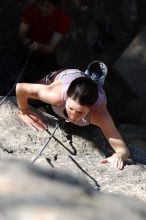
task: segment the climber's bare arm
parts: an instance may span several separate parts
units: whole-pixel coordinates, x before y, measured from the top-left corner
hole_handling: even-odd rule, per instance
[[[36,130],[42,130],[47,129],[47,126],[43,121],[41,117],[29,108],[28,101],[29,98],[33,99],[37,99],[49,104],[58,105],[61,103],[61,83],[60,81],[56,81],[50,85],[35,84],[25,83],[18,83],[16,86],[16,94],[17,98],[18,106],[20,110],[20,115],[22,120],[28,125],[32,128]]]
[[[107,109],[105,103],[103,103],[98,110],[94,114],[91,118],[92,122],[92,124],[96,125],[101,128],[102,131],[109,143],[111,145],[115,152],[112,156],[105,159],[100,162],[104,163],[110,163],[112,168],[113,167],[115,168],[122,169],[123,167],[123,163],[129,156],[129,151],[121,135],[115,125],[112,118]]]

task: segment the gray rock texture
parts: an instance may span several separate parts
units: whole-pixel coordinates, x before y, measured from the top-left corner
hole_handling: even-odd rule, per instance
[[[145,73],[146,63],[146,44],[145,40],[146,36],[146,27],[144,26],[142,30],[133,40],[121,56],[119,60],[115,63],[115,66],[118,70],[130,89],[132,90],[135,95],[145,102],[146,91],[145,90],[145,83],[146,77]]]
[[[139,126],[128,124],[122,124],[119,128],[119,129],[127,143],[134,145],[139,146],[145,149],[146,149],[146,126]]]
[[[146,151],[141,148],[130,146],[129,147],[131,151],[132,158],[127,161],[123,170],[118,170],[110,168],[110,166],[101,164],[100,161],[103,157],[108,156],[112,153],[112,149],[108,145],[105,139],[99,129],[91,126],[84,128],[73,126],[66,124],[63,128],[57,130],[40,157],[35,162],[35,164],[47,170],[51,168],[54,170],[65,171],[71,174],[81,177],[90,183],[95,189],[101,192],[105,192],[129,196],[135,200],[139,200],[146,201]],[[15,97],[9,97],[0,107],[0,159],[5,160],[11,158],[31,163],[32,159],[39,149],[45,145],[54,129],[57,120],[52,115],[44,114],[42,115],[44,119],[48,124],[48,132],[37,132],[32,130],[19,119],[18,110]]]
[[[90,186],[85,179],[75,177],[74,175],[64,172],[51,169],[45,170],[35,165],[31,165],[25,162],[13,160],[5,160],[0,162],[0,219],[3,220],[49,220],[68,220],[66,219],[75,220],[73,219],[82,220],[110,220],[114,219],[123,220],[146,220],[146,214],[145,203],[138,201],[133,201],[132,199],[122,196],[109,193],[99,193]]]

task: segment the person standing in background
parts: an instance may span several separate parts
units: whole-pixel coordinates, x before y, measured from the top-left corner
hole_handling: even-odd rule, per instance
[[[30,4],[26,6],[22,14],[21,20],[18,32],[19,43],[20,57],[21,63],[24,62],[29,52],[31,54],[28,67],[33,71],[24,73],[23,80],[30,82],[34,81],[39,79],[55,68],[59,67],[57,60],[57,56],[56,51],[61,39],[68,33],[70,24],[70,19],[68,14],[63,10],[59,6],[59,0],[38,0],[34,3]]]

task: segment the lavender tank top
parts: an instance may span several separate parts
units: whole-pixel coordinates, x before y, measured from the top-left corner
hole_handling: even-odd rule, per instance
[[[54,81],[57,80],[61,80],[62,82],[62,105],[59,106],[51,105],[54,112],[61,117],[67,120],[68,118],[64,115],[65,105],[67,97],[67,92],[68,88],[73,80],[80,77],[86,77],[84,74],[84,73],[77,69],[66,69],[60,73],[55,77]],[[106,96],[104,91],[101,87],[99,90],[98,100],[97,98],[96,102],[91,108],[90,112],[84,117],[78,121],[73,123],[79,126],[86,126],[90,124],[90,122],[91,112],[95,111],[101,103],[106,102]]]

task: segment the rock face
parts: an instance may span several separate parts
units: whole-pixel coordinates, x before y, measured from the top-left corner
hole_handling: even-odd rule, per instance
[[[115,70],[114,80],[118,77],[120,82],[122,82],[126,85],[125,90],[124,88],[120,91],[119,87],[117,88],[114,84],[115,83],[111,83],[111,87],[113,85],[113,92],[110,93],[114,95],[114,91],[116,91],[117,96],[118,99],[115,101],[122,103],[122,111],[119,109],[120,114],[123,115],[123,119],[121,119],[124,123],[128,123],[132,122],[132,124],[143,126],[145,126],[146,124],[146,116],[145,112],[146,108],[146,104],[145,97],[146,93],[145,84],[146,76],[145,72],[146,64],[146,44],[144,38],[145,40],[146,34],[146,29],[145,26],[142,30],[133,40],[114,65]],[[114,99],[116,96],[115,94]],[[128,89],[126,89],[127,86]]]
[[[57,130],[40,157],[35,162],[35,164],[47,170],[51,168],[54,170],[65,171],[71,174],[79,176],[86,180],[92,185],[94,189],[103,192],[110,192],[110,193],[126,195],[134,199],[146,201],[146,151],[137,147],[129,146],[131,152],[132,160],[128,160],[123,170],[120,171],[112,169],[109,165],[104,165],[100,163],[100,159],[111,154],[112,150],[102,135],[99,129],[91,126],[84,128],[73,126],[66,124],[63,128]],[[42,115],[48,124],[48,132],[37,132],[32,130],[19,119],[18,110],[15,97],[12,97],[7,99],[0,107],[0,157],[4,160],[9,158],[18,159],[31,163],[33,157],[40,148],[44,147],[54,129],[57,120],[51,115],[46,114]]]
[[[36,166],[21,161],[11,160],[0,161],[0,216],[1,220],[49,220],[68,220],[66,219],[75,220],[73,219],[82,220],[94,220],[98,219],[107,220],[117,219],[120,220],[124,219],[127,220],[131,219],[136,220],[145,220],[146,216],[145,203],[138,201],[134,201],[126,197],[119,195],[100,193],[93,189],[85,180],[63,172],[49,169],[45,170]]]
[[[115,66],[118,70],[119,71],[121,76],[125,81],[126,82],[128,87],[131,89],[134,94],[146,103],[145,98],[146,94],[145,85],[146,77],[145,73],[146,63],[146,43],[144,39],[146,38],[146,28],[145,26],[142,30],[134,39],[124,52],[120,58],[115,64]]]
[[[139,146],[145,149],[146,149],[146,126],[142,126],[140,127],[135,125],[127,124],[122,124],[119,129],[127,143],[129,143],[134,145]]]

